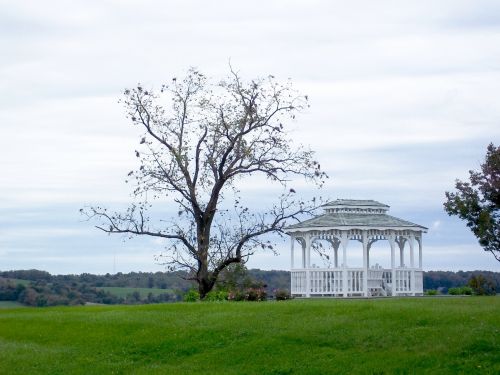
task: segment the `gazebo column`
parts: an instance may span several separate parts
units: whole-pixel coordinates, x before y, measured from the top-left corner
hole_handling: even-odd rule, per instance
[[[392,272],[391,279],[392,279],[391,292],[392,296],[395,296],[396,292],[396,279],[395,258],[395,237],[392,233],[388,238],[391,249],[391,268]]]
[[[305,237],[305,242],[306,262],[306,297],[310,297],[311,286],[310,281],[310,258],[311,238],[310,233],[307,233]]]
[[[342,274],[342,281],[343,297],[347,297],[348,291],[347,259],[347,246],[349,241],[348,232],[342,232],[341,235],[341,244],[343,252]]]
[[[364,268],[363,286],[364,296],[368,298],[368,236],[366,231],[362,232],[363,255],[363,270]]]
[[[423,265],[422,258],[422,236],[420,236],[418,237],[419,253],[419,269],[421,270]]]
[[[415,238],[414,235],[410,235],[409,237],[410,255],[410,267],[413,268],[414,268],[414,242]]]
[[[367,265],[369,270],[371,266],[370,258],[370,256],[372,245],[378,240],[375,238],[373,238],[368,240],[367,249]]]
[[[327,239],[327,241],[331,244],[333,251],[334,261],[333,266],[334,264],[334,268],[338,268],[338,250],[340,245],[340,241],[338,238],[335,237]]]
[[[301,240],[302,250],[302,268],[305,269],[306,267],[306,245],[305,238],[304,236],[302,242]]]
[[[415,295],[415,277],[414,256],[414,235],[410,235],[408,240],[410,249],[410,266],[411,270],[410,279],[410,291],[412,295]]]
[[[406,240],[406,239],[401,236],[399,238],[398,244],[400,252],[400,267],[403,268],[404,266],[404,248]]]
[[[334,267],[337,268],[338,268],[338,251],[340,243],[337,239],[336,241],[333,242],[334,258]]]
[[[306,263],[306,267],[309,268],[311,267],[311,237],[309,234],[306,239],[306,257],[307,255]]]
[[[295,269],[294,268],[294,248],[295,238],[293,234],[291,236],[291,270]]]
[[[340,241],[338,238],[334,237],[330,238],[327,238],[326,240],[331,246],[332,244],[333,254],[333,266],[334,268],[338,268],[339,264],[339,251]]]

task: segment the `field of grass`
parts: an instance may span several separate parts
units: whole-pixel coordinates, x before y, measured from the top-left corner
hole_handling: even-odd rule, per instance
[[[25,306],[18,302],[14,301],[0,301],[0,309],[5,308],[12,308],[25,307]]]
[[[393,374],[421,373],[442,374],[500,374],[500,298],[496,297],[446,298],[413,298],[362,300],[298,300],[279,302],[242,302],[182,303],[158,305],[67,307],[0,310],[0,374],[202,374],[328,374],[332,373]]]
[[[109,292],[115,296],[124,298],[131,294],[135,292],[139,292],[141,298],[146,298],[149,293],[151,293],[156,296],[157,295],[172,292],[168,289],[152,288],[142,288],[120,287],[100,287],[97,289],[101,289],[105,291]]]

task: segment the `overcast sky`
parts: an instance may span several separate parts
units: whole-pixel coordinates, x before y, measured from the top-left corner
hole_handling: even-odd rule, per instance
[[[130,200],[130,187],[123,182],[128,171],[137,166],[134,152],[139,136],[138,130],[126,121],[123,107],[117,103],[124,88],[140,83],[153,88],[182,75],[191,65],[218,79],[228,73],[228,60],[246,79],[272,74],[283,81],[291,77],[297,89],[310,97],[311,107],[290,125],[294,140],[314,148],[323,167],[331,177],[323,193],[332,198],[374,199],[392,206],[390,214],[431,228],[424,238],[424,269],[463,270],[482,269],[500,271],[500,263],[482,250],[463,222],[442,212],[445,191],[453,189],[455,178],[467,179],[467,170],[479,168],[489,142],[500,144],[500,1],[238,1],[0,1],[0,270],[36,268],[55,273],[94,273],[165,270],[153,260],[162,250],[161,243],[145,239],[128,241],[101,233],[79,215],[79,208],[89,204],[104,204],[111,208],[123,208]],[[255,255],[248,266],[266,269],[289,269],[288,244],[282,244],[280,257],[267,254]],[[388,246],[375,250],[375,260],[390,265]],[[262,194],[266,191],[254,184],[249,194]]]

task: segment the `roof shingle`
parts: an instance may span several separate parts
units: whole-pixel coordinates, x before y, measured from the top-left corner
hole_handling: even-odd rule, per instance
[[[288,230],[294,229],[315,228],[353,227],[363,229],[367,229],[371,227],[382,228],[399,228],[404,227],[409,229],[426,230],[427,228],[417,224],[385,214],[374,214],[352,213],[328,213],[309,219],[297,224],[291,225],[286,228]]]

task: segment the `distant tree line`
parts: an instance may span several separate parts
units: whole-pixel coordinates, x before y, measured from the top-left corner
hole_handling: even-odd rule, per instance
[[[128,304],[169,302],[181,300],[183,293],[191,287],[192,283],[184,280],[177,273],[139,273],[95,275],[87,273],[79,275],[52,275],[46,271],[34,270],[17,270],[0,272],[0,300],[15,301],[30,306],[79,305],[87,303],[110,304]],[[101,289],[103,287],[146,288],[165,289],[165,293],[152,293],[142,296],[137,292],[131,292],[125,298]]]
[[[15,279],[0,278],[0,300],[7,301],[16,301],[28,306],[35,306],[40,307],[62,305],[82,305],[86,303],[114,304],[123,302],[119,298],[109,293],[99,289],[91,287],[85,284],[79,284],[75,283],[69,284],[58,282],[48,282],[44,280],[31,281],[27,283],[21,282]]]
[[[185,290],[189,289],[193,284],[193,282],[185,280],[186,274],[182,272],[158,272],[154,273],[148,272],[140,272],[122,273],[99,275],[85,273],[78,275],[52,275],[46,271],[34,270],[17,270],[13,271],[0,271],[0,277],[33,281],[43,281],[52,283],[79,284],[85,284],[96,287],[121,287],[144,288],[176,289]]]
[[[446,271],[428,271],[424,273],[424,290],[429,290],[433,289],[441,291],[443,293],[447,293],[449,289],[469,285],[469,283],[480,276],[498,292],[500,292],[500,272],[482,271],[460,271],[456,272]]]
[[[188,275],[180,271],[174,272],[138,272],[97,275],[86,273],[78,275],[52,275],[46,271],[34,270],[16,270],[14,271],[0,271],[0,301],[16,301],[29,306],[80,305],[88,303],[109,304],[131,304],[173,302],[182,300],[187,292],[195,286],[194,282],[187,280]],[[216,288],[218,290],[234,291],[239,299],[245,292],[259,290],[263,295],[272,296],[278,291],[287,291],[290,286],[290,271],[265,271],[257,269],[248,270],[243,266],[237,265],[223,272]],[[424,273],[424,290],[437,290],[441,293],[448,293],[448,289],[470,286],[477,291],[485,291],[481,294],[493,294],[500,290],[500,273],[488,271],[429,271]],[[165,293],[152,293],[142,294],[137,291],[132,291],[125,297],[100,289],[106,287],[165,289]]]

